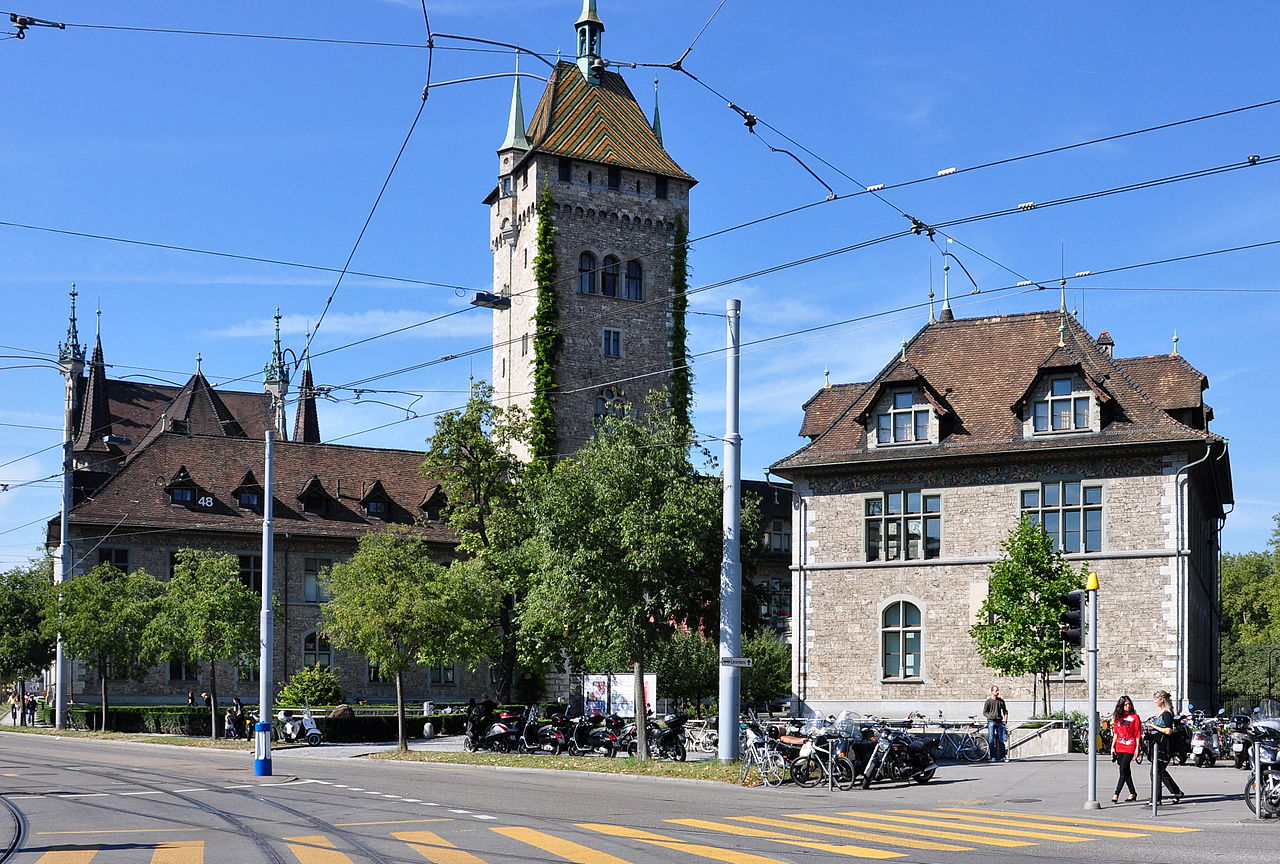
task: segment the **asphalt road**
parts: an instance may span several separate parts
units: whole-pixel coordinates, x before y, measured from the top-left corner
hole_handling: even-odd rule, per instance
[[[219,862],[330,864],[425,861],[455,864],[570,861],[591,864],[718,861],[745,864],[888,860],[907,862],[1143,862],[1275,862],[1280,822],[1255,822],[1240,797],[1246,775],[1229,767],[1174,769],[1188,797],[1155,816],[1137,804],[1110,806],[1112,765],[1099,763],[1104,809],[1085,811],[1084,757],[1047,757],[1004,764],[944,765],[927,786],[882,785],[867,791],[742,788],[724,784],[555,771],[372,761],[358,756],[371,748],[332,745],[275,752],[273,777],[255,777],[249,753],[0,733],[0,796],[21,814],[20,822],[0,812],[0,857],[17,825],[22,824],[18,848],[4,864],[95,864]]]

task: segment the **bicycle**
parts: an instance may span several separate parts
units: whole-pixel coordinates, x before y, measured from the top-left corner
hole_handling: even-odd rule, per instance
[[[747,741],[742,751],[739,784],[744,786],[750,777],[753,766],[757,770],[764,786],[775,787],[780,786],[786,777],[787,769],[786,760],[772,745],[764,731],[756,723],[748,726]]]
[[[939,756],[946,758],[977,763],[987,759],[989,752],[987,739],[974,717],[970,717],[970,723],[947,723],[939,716],[939,725],[942,730],[939,738],[940,746]],[[956,729],[967,725],[968,729],[964,732],[949,732],[948,729]]]
[[[692,749],[704,752],[715,753],[718,749],[718,731],[705,720],[690,720],[686,726],[686,734],[689,745]]]
[[[845,792],[853,788],[856,772],[853,762],[840,751],[845,749],[843,740],[825,729],[818,729],[810,733],[808,742],[802,747],[801,752],[790,764],[789,771],[792,780],[801,788],[809,788],[824,782]]]

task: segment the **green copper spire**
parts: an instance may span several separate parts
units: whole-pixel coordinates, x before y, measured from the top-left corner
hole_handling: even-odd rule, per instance
[[[282,317],[278,306],[275,311],[274,319],[275,325],[273,350],[270,361],[264,366],[264,385],[281,384],[287,390],[289,376],[288,367],[282,352],[281,343],[280,324]]]
[[[522,98],[519,74],[519,52],[516,54],[516,76],[514,81],[513,92],[506,135],[498,151],[510,149],[529,150],[530,146],[525,132],[526,126],[523,111]]]
[[[590,84],[599,84],[603,63],[601,59],[601,35],[605,28],[597,13],[596,0],[584,0],[582,13],[576,25],[577,33],[577,64],[583,76]],[[599,60],[601,65],[596,65]]]
[[[74,282],[70,290],[70,313],[67,334],[65,343],[58,343],[58,354],[60,362],[74,361],[83,362],[84,358],[84,346],[80,344],[77,325],[76,300],[78,293]]]

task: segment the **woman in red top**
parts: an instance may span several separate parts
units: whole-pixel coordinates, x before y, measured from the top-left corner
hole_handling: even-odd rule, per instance
[[[1137,796],[1131,772],[1131,765],[1137,752],[1142,731],[1142,720],[1135,711],[1131,698],[1126,695],[1121,697],[1116,704],[1111,725],[1113,736],[1112,752],[1114,761],[1118,764],[1119,776],[1115,792],[1110,800],[1114,803],[1118,803],[1121,790],[1127,784],[1129,794],[1125,801],[1135,801]]]

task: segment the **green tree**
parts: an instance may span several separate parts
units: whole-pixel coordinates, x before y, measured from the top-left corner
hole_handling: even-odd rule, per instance
[[[717,693],[718,683],[718,646],[715,640],[696,630],[681,627],[667,640],[658,644],[649,660],[649,667],[657,676],[661,692],[666,696],[699,706]]]
[[[500,596],[494,586],[475,572],[473,560],[460,560],[447,568],[431,560],[427,542],[404,527],[393,525],[382,531],[368,533],[360,539],[357,551],[348,561],[334,565],[321,579],[331,598],[321,609],[322,628],[335,646],[360,652],[384,674],[395,678],[399,749],[407,750],[403,686],[404,674],[414,663],[475,662],[493,653],[492,610]]]
[[[1224,698],[1239,697],[1273,696],[1275,691],[1275,670],[1280,654],[1280,515],[1274,517],[1277,525],[1264,552],[1228,553],[1222,555],[1220,565],[1221,629],[1220,637],[1221,687]]]
[[[285,706],[334,706],[344,701],[345,694],[335,672],[331,668],[316,664],[312,666],[305,666],[298,670],[291,676],[279,693],[278,702]]]
[[[51,616],[46,621],[46,632],[52,637],[61,632],[68,655],[90,662],[100,678],[101,729],[108,729],[109,690],[108,681],[112,678],[141,682],[158,661],[165,648],[157,621],[165,592],[164,586],[144,569],[126,573],[105,562],[89,572],[70,579],[62,587]]]
[[[1062,668],[1062,645],[1060,616],[1065,609],[1060,596],[1084,586],[1085,570],[1073,571],[1043,528],[1024,517],[1002,544],[1003,557],[989,566],[988,594],[979,611],[981,622],[972,626],[969,632],[985,665],[1004,675],[1036,674],[1042,685],[1043,710],[1048,711],[1048,680],[1051,673]],[[1069,653],[1067,661],[1068,669],[1077,661]]]
[[[743,655],[752,659],[752,666],[742,670],[741,685],[741,700],[744,705],[767,704],[791,692],[791,647],[772,632],[762,630],[744,640],[742,647]]]
[[[677,623],[700,619],[717,590],[719,573],[721,490],[694,471],[689,456],[693,443],[692,429],[672,418],[671,410],[652,397],[644,418],[610,417],[575,456],[561,459],[546,476],[531,485],[529,496],[541,564],[520,607],[521,643],[534,661],[555,661],[561,651],[586,668],[612,672],[630,668],[641,674],[648,657],[671,635]]]
[[[258,626],[259,597],[239,580],[239,561],[235,555],[204,550],[183,549],[176,552],[172,578],[168,582],[159,620],[169,648],[166,655],[184,660],[207,662],[209,667],[211,738],[217,738],[218,718],[216,662],[222,660],[250,667],[256,662],[260,640]],[[264,716],[268,708],[261,706]]]
[[[55,658],[55,640],[40,625],[52,602],[52,558],[46,557],[21,567],[16,567],[0,574],[0,681],[24,681],[48,666]],[[20,682],[20,697],[24,688]]]
[[[560,332],[557,293],[557,254],[553,216],[555,204],[548,185],[544,185],[537,204],[536,250],[533,264],[537,301],[534,319],[533,345],[534,351],[533,378],[534,392],[531,399],[531,430],[529,444],[533,470],[540,472],[549,469],[558,451],[553,399],[556,386],[556,376],[563,339]]]
[[[458,553],[474,562],[468,565],[476,577],[492,584],[501,596],[491,622],[499,637],[496,690],[500,702],[510,702],[517,663],[515,612],[520,587],[529,569],[524,541],[528,538],[530,522],[524,508],[521,483],[526,469],[513,450],[529,440],[530,424],[525,414],[517,408],[501,408],[492,404],[493,389],[485,382],[476,382],[465,408],[439,415],[420,472],[440,482],[447,498],[446,521],[459,537]]]

